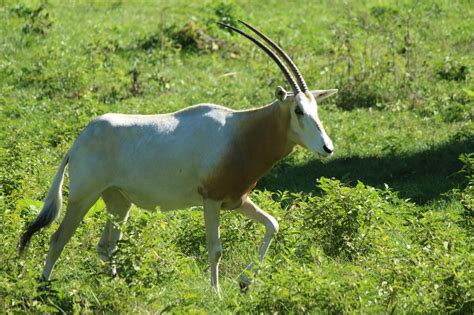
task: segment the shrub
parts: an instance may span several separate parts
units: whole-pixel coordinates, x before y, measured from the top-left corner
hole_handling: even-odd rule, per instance
[[[467,66],[456,61],[451,58],[452,57],[447,56],[442,64],[438,66],[438,68],[436,72],[439,77],[444,80],[453,81],[465,81],[469,74],[469,70]]]
[[[166,32],[176,45],[186,52],[207,52],[214,51],[220,49],[224,45],[223,41],[218,39],[216,36],[210,35],[206,28],[193,21],[189,21],[182,27],[178,29],[175,26],[168,28]]]
[[[48,30],[52,27],[53,24],[50,18],[49,12],[46,11],[44,4],[40,4],[37,8],[33,10],[21,9],[23,7],[18,7],[17,14],[23,16],[28,15],[28,22],[23,26],[22,31],[24,34],[33,33],[45,36],[48,34]]]

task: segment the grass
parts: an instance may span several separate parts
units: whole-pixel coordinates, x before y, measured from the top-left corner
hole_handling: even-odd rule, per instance
[[[228,1],[173,2],[157,1],[74,2],[2,1],[0,7],[1,192],[0,207],[0,312],[90,312],[297,313],[472,313],[473,299],[472,219],[473,215],[473,129],[472,34],[474,12],[469,2],[373,1],[358,3],[324,1],[295,5],[284,2]],[[62,255],[53,274],[54,281],[46,285],[36,282],[43,265],[49,237],[58,224],[35,236],[26,257],[20,259],[15,250],[24,225],[37,215],[62,157],[82,129],[96,116],[108,112],[151,114],[169,112],[200,102],[218,103],[238,110],[271,102],[276,85],[286,85],[276,66],[246,40],[218,28],[214,22],[236,23],[238,17],[251,22],[276,39],[293,56],[311,88],[339,88],[338,96],[320,103],[320,116],[337,149],[335,157],[324,161],[299,147],[260,181],[252,197],[264,209],[279,218],[281,229],[249,293],[241,294],[237,284],[243,268],[255,257],[263,229],[231,212],[223,212],[222,233],[224,252],[221,268],[222,301],[210,289],[201,209],[183,209],[172,212],[147,212],[134,207],[125,231],[116,259],[119,276],[111,279],[108,267],[94,253],[106,216],[101,202],[92,209]]]

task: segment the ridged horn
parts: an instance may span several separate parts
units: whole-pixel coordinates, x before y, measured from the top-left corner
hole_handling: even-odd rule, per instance
[[[284,52],[282,48],[277,45],[274,41],[257,29],[251,25],[245,22],[246,21],[239,20],[239,22],[243,24],[254,32],[266,41],[273,49],[279,53],[282,58],[286,61],[298,81],[303,92],[305,92],[309,90],[300,71],[299,70],[296,65],[288,55]]]
[[[261,42],[253,36],[248,34],[241,30],[229,25],[223,23],[217,22],[220,25],[228,28],[242,35],[253,42],[275,61],[275,62],[283,73],[289,84],[291,85],[295,95],[302,91],[301,90],[295,80],[292,76],[289,70],[276,54]]]

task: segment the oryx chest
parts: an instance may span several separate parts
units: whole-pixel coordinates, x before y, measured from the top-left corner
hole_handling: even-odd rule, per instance
[[[223,207],[231,209],[238,207],[254,187],[259,179],[279,160],[288,154],[294,146],[287,141],[287,134],[289,118],[276,107],[270,107],[266,110],[252,116],[249,115],[238,123],[234,133],[229,137],[230,141],[217,163],[208,173],[199,189],[199,193],[205,198],[223,201]]]

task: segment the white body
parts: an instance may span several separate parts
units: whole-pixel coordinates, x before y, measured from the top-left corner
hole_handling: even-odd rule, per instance
[[[24,248],[32,235],[41,228],[51,223],[57,216],[62,203],[61,188],[66,165],[69,164],[70,183],[68,207],[62,223],[51,239],[51,243],[42,278],[49,279],[55,263],[84,216],[97,199],[102,197],[108,211],[115,219],[108,219],[97,248],[99,255],[108,261],[117,249],[117,243],[122,235],[117,224],[126,221],[132,203],[147,209],[159,208],[167,210],[203,205],[211,273],[211,283],[218,292],[218,265],[222,251],[219,229],[221,208],[232,209],[264,225],[266,232],[259,253],[259,260],[262,260],[278,227],[277,221],[253,203],[248,195],[258,180],[279,160],[288,154],[297,143],[325,156],[332,154],[333,144],[326,134],[318,117],[316,100],[332,95],[337,90],[321,90],[291,95],[279,87],[277,91],[278,100],[269,105],[257,109],[245,111],[234,111],[220,106],[208,104],[193,106],[171,114],[146,116],[138,115],[106,114],[96,119],[87,126],[64,158],[39,216],[23,235],[20,249]],[[251,280],[245,275],[240,285],[245,288]]]
[[[78,180],[71,183],[71,191],[79,190],[84,183],[89,184],[89,178],[94,177],[99,190],[114,187],[120,190],[129,201],[145,209],[154,209],[158,206],[163,210],[169,210],[202,205],[202,197],[199,193],[199,188],[220,161],[225,151],[229,150],[239,115],[225,108],[211,105],[199,105],[172,114],[143,116],[137,115],[107,114],[98,118],[87,127],[77,140],[70,152],[69,169],[71,177]]]

